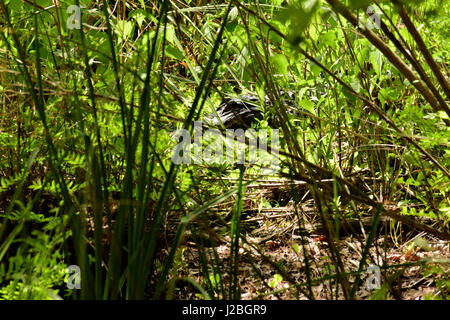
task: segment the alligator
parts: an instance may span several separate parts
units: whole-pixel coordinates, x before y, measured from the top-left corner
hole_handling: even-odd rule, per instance
[[[236,129],[241,128],[245,129],[250,128],[252,123],[258,120],[262,120],[264,116],[259,97],[255,94],[243,94],[236,97],[225,97],[219,106],[216,110],[216,114],[210,114],[205,119],[208,124],[213,127],[221,127],[222,123],[226,129]],[[282,97],[289,113],[294,113],[295,109],[300,107],[295,102],[294,94],[291,92],[281,92],[280,96]],[[279,127],[278,122],[274,118],[268,120],[270,127]],[[269,108],[274,107],[267,95],[264,99],[264,104]]]

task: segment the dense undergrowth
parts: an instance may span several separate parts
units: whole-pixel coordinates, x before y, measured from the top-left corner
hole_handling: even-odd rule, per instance
[[[186,1],[0,0],[0,299],[138,299],[185,298],[216,299],[241,298],[243,251],[255,280],[275,295],[277,282],[284,281],[294,297],[315,299],[314,286],[329,284],[331,298],[354,299],[363,283],[361,277],[369,264],[380,265],[383,285],[372,296],[378,298],[401,298],[393,283],[408,267],[419,265],[430,274],[439,290],[430,298],[449,298],[449,257],[418,259],[403,264],[386,260],[377,241],[425,247],[438,238],[446,243],[448,252],[450,205],[450,123],[448,69],[449,54],[448,1],[331,1]],[[184,164],[174,164],[175,130],[184,128],[193,134],[194,123],[213,113],[224,97],[253,92],[260,98],[264,119],[252,123],[253,129],[272,131],[271,119],[278,119],[280,133],[279,170],[268,174],[263,160],[239,165],[214,159]],[[286,266],[263,253],[271,234],[290,229],[292,245],[299,257],[301,276],[293,278]],[[341,238],[345,220],[371,221],[365,232],[356,231],[359,251],[356,265],[347,265]],[[328,257],[324,264],[315,264],[309,252],[307,225],[319,225]],[[69,265],[81,267],[81,290],[67,289]],[[295,111],[288,110],[283,97],[287,91],[295,94]],[[76,11],[66,11],[71,4],[81,7],[81,28],[76,28]],[[273,274],[263,274],[257,265],[263,261],[272,267]],[[276,224],[268,213],[292,213]],[[195,264],[186,264],[186,251],[196,251]],[[228,249],[226,256],[216,248],[224,242]],[[254,297],[262,297],[258,288]]]

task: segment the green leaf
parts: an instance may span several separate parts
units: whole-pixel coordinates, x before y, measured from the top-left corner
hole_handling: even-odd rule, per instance
[[[383,63],[383,55],[379,50],[375,50],[371,52],[370,56],[370,60],[373,66],[373,68],[379,77],[380,76],[382,75]]]
[[[119,20],[116,25],[116,31],[120,38],[122,39],[126,39],[132,36],[132,35],[134,31],[135,22],[131,21],[129,21]]]
[[[335,45],[336,43],[336,35],[334,31],[329,31],[319,36],[319,43],[322,47],[325,46],[329,46],[331,47]]]
[[[398,91],[395,89],[386,87],[382,87],[384,88],[381,88],[378,94],[378,99],[380,100],[381,104],[385,104],[383,103],[388,100],[394,101],[398,99],[399,95]]]
[[[270,59],[274,65],[277,71],[281,74],[286,77],[288,76],[288,70],[289,62],[287,58],[282,54],[278,54],[271,56]]]
[[[302,108],[312,113],[313,114],[315,114],[315,111],[314,106],[315,106],[313,102],[304,98],[304,99],[301,100],[300,105]]]
[[[288,39],[291,44],[295,46],[302,42],[304,30],[307,28],[315,12],[318,7],[318,1],[314,0],[315,1],[309,1],[307,7],[302,5],[302,3],[295,3],[291,4],[286,8],[281,9],[276,15],[274,19],[282,23],[287,27]]]
[[[283,280],[283,277],[279,274],[275,274],[272,280],[269,284],[270,287],[273,288],[277,287]]]
[[[322,70],[320,66],[315,63],[311,61],[310,64],[311,72],[314,77],[318,77],[320,73]],[[315,58],[320,62],[321,58],[319,57]]]
[[[171,45],[167,45],[165,49],[167,56],[177,60],[183,60],[185,56],[183,52],[182,52],[173,46]]]
[[[227,23],[231,23],[235,21],[237,18],[239,14],[238,8],[237,7],[233,7],[230,11],[228,17]]]
[[[355,92],[358,93],[361,91],[361,85],[359,79],[355,78],[354,77],[350,83],[350,85]]]
[[[144,10],[140,9],[139,10],[135,10],[131,11],[129,16],[135,20],[140,28],[141,28],[143,23],[147,17],[148,13]]]
[[[449,115],[444,111],[441,110],[437,112],[438,116],[442,119],[447,119],[447,120],[449,119]]]

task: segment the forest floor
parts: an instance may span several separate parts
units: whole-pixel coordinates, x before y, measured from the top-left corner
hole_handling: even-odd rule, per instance
[[[312,282],[311,288],[314,299],[345,299],[341,286],[336,285],[335,279],[323,278],[335,273],[327,240],[323,233],[316,231],[303,236],[305,245],[303,250],[302,239],[298,231],[298,221],[295,214],[286,207],[271,213],[265,211],[264,218],[248,218],[242,221],[244,226],[250,221],[252,229],[247,232],[239,253],[239,276],[242,299],[280,299],[284,300],[299,299],[308,299],[308,290],[304,256],[308,257]],[[359,288],[355,294],[355,299],[386,299],[421,300],[442,295],[442,284],[448,281],[450,272],[448,264],[450,257],[450,247],[449,243],[425,234],[406,229],[399,225],[386,222],[382,222],[376,237],[369,251],[368,264],[381,266],[379,289],[371,288],[370,283],[375,284],[373,277],[374,273],[361,272]],[[354,272],[358,270],[367,235],[364,228],[360,228],[360,233],[350,234],[332,242],[337,246],[343,268],[347,272]],[[185,241],[184,252],[185,275],[193,278],[200,283],[205,283],[200,271],[198,249],[196,243]],[[229,278],[230,246],[229,237],[224,237],[215,247],[221,268],[222,280],[225,287]],[[177,299],[195,299],[193,291],[180,288]],[[434,262],[442,267],[431,272],[430,265],[422,262]],[[206,248],[209,252],[213,258],[213,248]],[[354,282],[354,275],[349,275],[349,281]],[[441,266],[438,261],[444,262]],[[372,282],[368,279],[372,276]]]

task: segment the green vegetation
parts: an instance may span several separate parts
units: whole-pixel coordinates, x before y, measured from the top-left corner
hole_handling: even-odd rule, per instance
[[[364,0],[281,1],[125,0],[0,0],[0,299],[262,299],[274,297],[282,299],[411,299],[409,288],[420,290],[420,297],[428,299],[450,298],[450,114],[448,1]],[[270,119],[278,119],[280,134],[280,170],[267,175],[265,159],[243,164],[203,161],[177,165],[171,160],[178,142],[172,134],[182,128],[194,135],[194,123],[214,112],[225,96],[237,96],[236,92],[258,94],[265,119],[252,123],[253,129],[271,132]],[[365,290],[368,265],[380,266],[381,288]],[[66,287],[73,279],[66,269],[72,264],[80,267],[81,290]],[[293,113],[284,102],[283,92],[293,92],[296,106]],[[410,288],[401,285],[407,277],[419,279]],[[435,290],[422,290],[424,280]],[[77,6],[82,26],[77,28]]]

